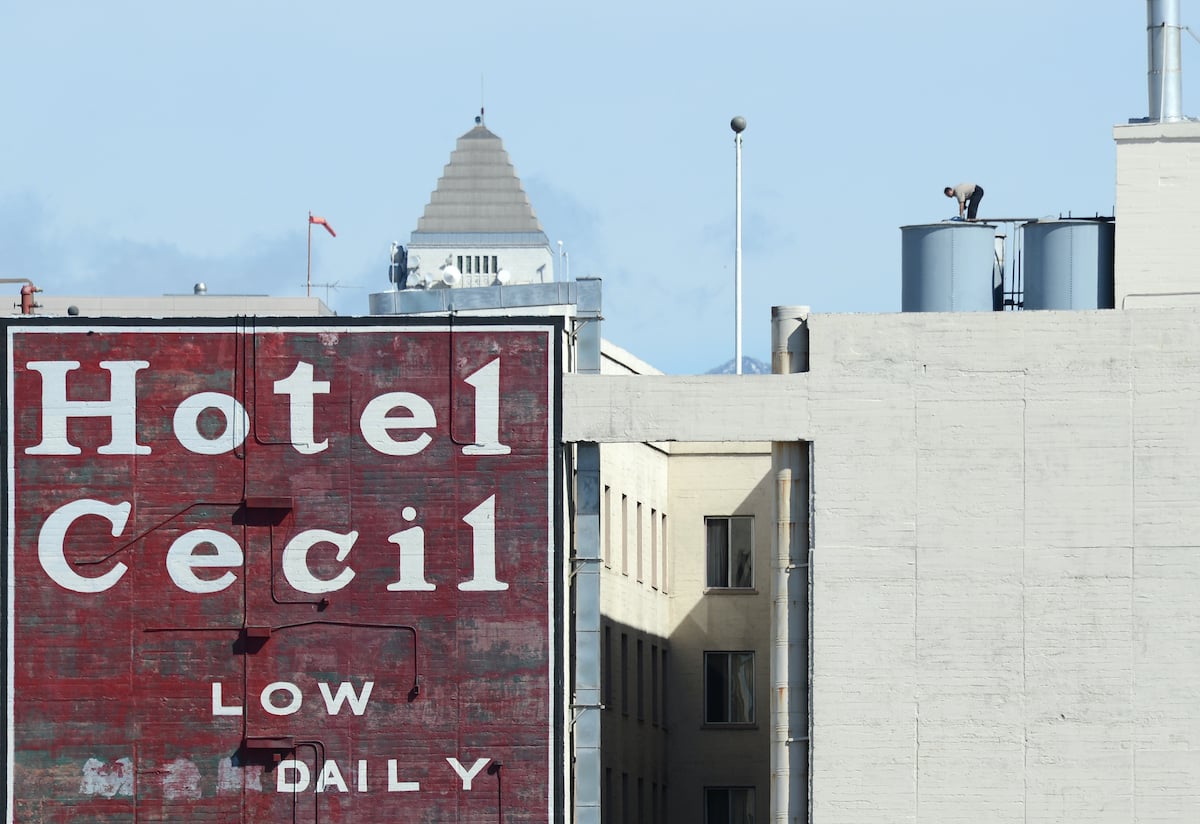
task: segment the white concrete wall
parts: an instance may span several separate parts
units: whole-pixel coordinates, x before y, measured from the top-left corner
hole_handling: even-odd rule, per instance
[[[1196,206],[1200,182],[1200,122],[1122,124],[1113,128],[1116,145],[1116,198],[1115,301],[1116,308],[1200,304],[1200,276],[1195,263],[1200,257],[1200,210]]]
[[[445,264],[448,255],[452,264],[458,266],[458,256],[488,256],[490,265],[490,258],[494,255],[500,268],[508,271],[511,277],[509,284],[534,283],[547,283],[555,281],[555,256],[549,247],[507,246],[466,246],[451,248],[443,246],[427,246],[413,245],[408,248],[410,266],[414,263],[414,258],[420,258],[416,275],[435,282],[441,278],[440,268]],[[469,275],[463,271],[458,287],[473,287],[492,285],[496,273],[481,274],[473,272]],[[415,279],[410,275],[410,283]]]
[[[1195,822],[1200,808],[1200,505],[1200,311],[1182,310],[811,316],[811,372],[801,375],[683,383],[660,377],[568,376],[564,410],[568,439],[583,431],[592,439],[704,440],[698,433],[812,440],[814,449],[813,736],[813,813],[817,824],[888,822]],[[754,409],[765,402],[775,414],[765,418]],[[704,414],[679,415],[681,405]]]

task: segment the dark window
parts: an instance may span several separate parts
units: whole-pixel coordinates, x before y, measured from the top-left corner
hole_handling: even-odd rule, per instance
[[[621,780],[621,791],[622,799],[621,803],[622,809],[622,824],[632,824],[633,821],[631,813],[632,800],[629,785],[629,774],[622,771]]]
[[[639,721],[644,720],[645,716],[644,711],[644,656],[643,658],[644,646],[643,641],[639,639],[637,642],[636,649],[637,658],[636,663],[636,701],[637,717]]]
[[[749,516],[707,517],[705,521],[706,528],[707,588],[750,588],[754,586],[753,575],[752,529],[753,518]]]
[[[755,793],[753,787],[706,787],[704,791],[705,817],[704,824],[755,824]]]
[[[620,651],[621,665],[620,679],[621,681],[621,710],[626,716],[629,712],[629,686],[628,663],[628,635],[625,633],[621,633],[621,647]]]
[[[712,724],[747,724],[755,722],[754,701],[754,652],[705,652],[705,722]]]
[[[612,673],[613,669],[612,650],[612,627],[605,625],[604,630],[604,644],[602,652],[602,670],[603,676],[601,702],[610,708],[613,699],[612,692]]]
[[[661,677],[662,711],[662,728],[667,728],[669,718],[667,701],[668,689],[668,652],[665,647],[661,652]]]
[[[651,645],[650,659],[651,669],[651,684],[650,688],[651,702],[651,721],[652,725],[657,726],[659,721],[659,666],[658,649],[656,645]]]

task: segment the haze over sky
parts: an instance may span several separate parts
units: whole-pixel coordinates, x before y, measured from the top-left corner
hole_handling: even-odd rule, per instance
[[[563,240],[572,276],[604,279],[604,336],[668,373],[700,373],[734,357],[734,114],[748,118],[743,147],[743,354],[769,361],[771,306],[809,304],[815,312],[891,312],[900,307],[900,225],[939,221],[957,213],[941,189],[967,179],[985,186],[981,218],[1112,214],[1115,195],[1113,125],[1146,115],[1146,3],[1135,0],[1009,0],[1003,4],[941,0],[835,2],[623,0],[578,5],[525,0],[421,4],[386,0],[210,0],[204,3],[45,1],[7,4],[0,14],[0,67],[6,80],[0,142],[0,277],[27,277],[55,295],[152,295],[189,292],[202,280],[212,293],[305,294],[307,212],[325,216],[339,236],[313,233],[313,284],[339,314],[367,314],[369,292],[386,291],[388,245],[408,241],[456,143],[484,104],[487,126],[502,139],[551,243]],[[1200,66],[1200,43],[1183,34],[1184,113],[1190,115],[1188,66]],[[1184,1],[1182,23],[1200,28],[1200,4]]]

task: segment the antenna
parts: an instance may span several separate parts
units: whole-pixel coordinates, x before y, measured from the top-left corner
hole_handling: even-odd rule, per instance
[[[480,124],[484,126],[484,107],[485,103],[484,86],[484,76],[481,72],[480,85]]]
[[[357,287],[340,285],[340,281],[333,281],[335,282],[319,283],[309,283],[305,285],[310,287],[325,288],[326,292],[325,298],[325,302],[328,306],[330,297],[330,290],[338,290],[348,288],[359,288]]]

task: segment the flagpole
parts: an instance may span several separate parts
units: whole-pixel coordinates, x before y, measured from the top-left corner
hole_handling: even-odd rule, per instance
[[[307,245],[306,291],[306,297],[311,297],[311,236],[312,214],[309,210],[307,232],[308,236]]]

